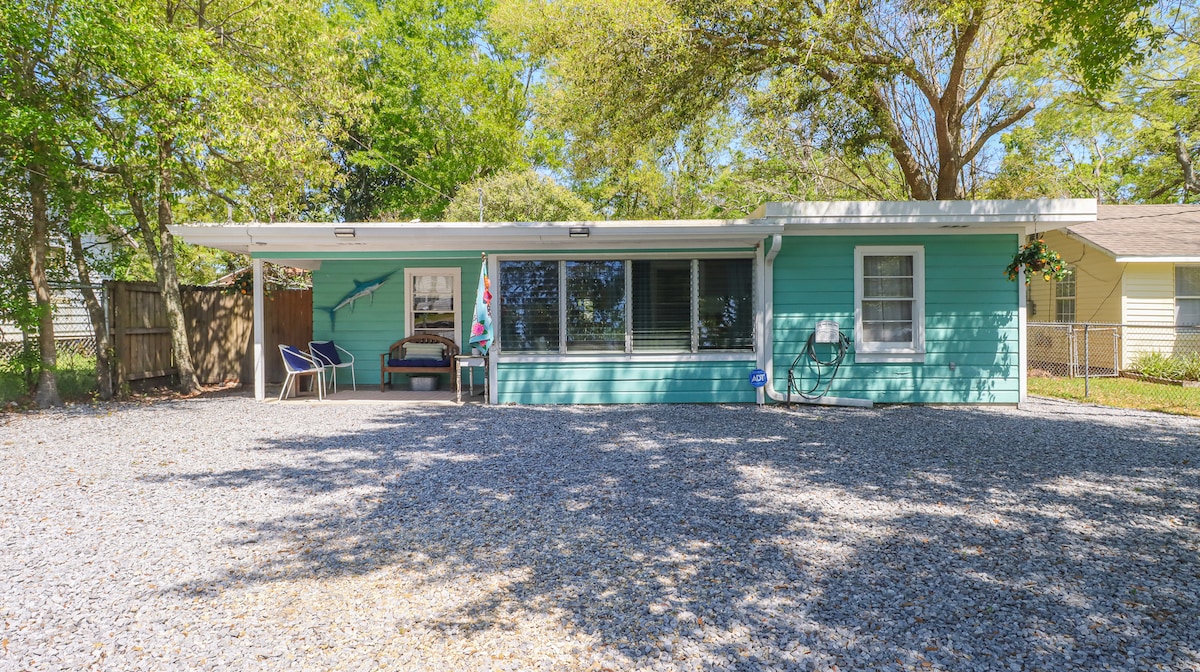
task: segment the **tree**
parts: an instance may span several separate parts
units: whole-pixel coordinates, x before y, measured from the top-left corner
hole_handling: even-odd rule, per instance
[[[39,347],[39,370],[35,401],[41,407],[61,405],[54,369],[57,362],[50,283],[48,256],[52,235],[66,231],[72,179],[75,172],[67,150],[70,145],[86,146],[88,121],[83,102],[90,96],[89,83],[81,74],[84,55],[107,43],[107,13],[113,8],[105,2],[18,2],[6,0],[0,4],[0,177],[22,206],[9,223],[24,230],[11,237],[10,258],[28,261],[27,276],[14,286],[31,288],[35,298],[31,305],[11,295],[8,304],[22,323],[36,319]]]
[[[476,180],[463,185],[446,209],[445,221],[477,221],[482,217],[483,221],[537,222],[550,221],[578,221],[594,219],[596,215],[588,203],[568,189],[533,170],[521,172],[507,172]],[[480,199],[484,205],[482,215],[480,211]]]
[[[523,40],[533,55],[544,60],[555,89],[539,103],[539,112],[553,127],[563,129],[580,155],[613,147],[638,148],[673,144],[685,130],[727,111],[751,124],[765,119],[769,110],[799,128],[816,154],[843,158],[839,170],[849,172],[847,187],[895,178],[908,196],[919,200],[964,198],[978,186],[998,134],[1020,122],[1048,97],[1051,83],[1039,75],[1051,59],[1070,60],[1086,88],[1108,85],[1122,65],[1133,60],[1148,28],[1143,16],[1148,0],[1050,0],[1025,4],[987,0],[847,2],[814,0],[766,3],[743,0],[511,0],[497,12],[497,21]],[[1120,39],[1117,49],[1095,49],[1087,31]],[[869,171],[877,162],[862,160],[881,151],[889,155],[885,171]]]
[[[1063,195],[1095,197],[1105,202],[1185,202],[1200,197],[1200,184],[1193,166],[1200,149],[1200,43],[1193,37],[1198,16],[1197,8],[1180,3],[1161,6],[1152,21],[1163,37],[1156,52],[1123,74],[1111,92],[1088,95],[1070,92],[1035,115],[1031,124],[1011,130],[1004,138],[1006,153],[1001,169],[984,192],[991,197],[1018,197]]]
[[[227,0],[209,0],[191,5],[153,0],[126,0],[131,20],[122,24],[118,39],[91,64],[91,78],[106,95],[100,98],[92,120],[105,145],[82,159],[93,171],[116,178],[145,252],[152,262],[168,318],[179,389],[187,394],[198,390],[183,321],[175,240],[169,230],[179,212],[214,220],[228,207],[230,216],[271,220],[310,208],[313,194],[325,193],[335,173],[326,148],[339,132],[335,119],[353,118],[348,97],[341,83],[340,37],[314,0],[272,0],[249,4]]]
[[[527,81],[520,78],[525,66],[494,43],[485,25],[492,0],[444,3],[433,0],[398,0],[384,4],[366,0],[344,0],[337,4],[336,16],[343,25],[353,26],[357,39],[347,44],[354,57],[351,77],[360,94],[370,98],[369,112],[336,147],[345,180],[333,190],[336,216],[344,220],[440,218],[451,196],[460,184],[507,169],[524,167]]]

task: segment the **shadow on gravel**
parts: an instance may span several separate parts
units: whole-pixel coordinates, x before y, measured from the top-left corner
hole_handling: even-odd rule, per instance
[[[350,435],[307,439],[301,430],[259,448],[279,454],[279,468],[187,476],[203,487],[239,489],[269,484],[302,498],[345,491],[347,500],[315,517],[246,521],[246,527],[293,550],[269,564],[238,566],[224,578],[230,585],[307,576],[336,577],[396,568],[432,577],[510,574],[518,580],[451,609],[433,628],[506,628],[515,612],[560,614],[563,628],[595,638],[618,666],[705,669],[1017,669],[1196,669],[1200,664],[1200,515],[1200,424],[1160,424],[1150,414],[1117,424],[1105,412],[1063,404],[1064,412],[1047,418],[1007,410],[894,407],[869,411],[702,406],[574,408],[430,407],[379,411],[374,429]]]

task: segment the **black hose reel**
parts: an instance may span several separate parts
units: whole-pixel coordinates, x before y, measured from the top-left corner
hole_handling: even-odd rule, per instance
[[[839,369],[849,350],[850,340],[840,329],[838,323],[830,320],[822,320],[817,323],[816,328],[809,336],[804,347],[794,360],[788,370],[787,402],[791,403],[793,393],[805,400],[817,400],[828,394]],[[825,360],[819,350],[821,346],[827,346],[828,353]],[[805,383],[811,377],[811,384]]]

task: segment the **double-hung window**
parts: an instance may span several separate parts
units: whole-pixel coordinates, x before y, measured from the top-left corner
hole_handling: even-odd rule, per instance
[[[855,299],[855,359],[861,362],[906,362],[923,361],[925,349],[924,338],[924,249],[920,246],[860,246],[855,248],[854,271]]]
[[[1175,326],[1200,326],[1200,266],[1178,265],[1175,268]]]
[[[1072,323],[1076,321],[1076,281],[1074,267],[1068,267],[1068,275],[1063,280],[1056,280],[1054,285],[1055,305],[1055,322],[1064,323]]]
[[[691,353],[715,351],[753,351],[754,341],[753,258],[710,258],[542,260],[504,260],[500,262],[500,343],[504,353]]]

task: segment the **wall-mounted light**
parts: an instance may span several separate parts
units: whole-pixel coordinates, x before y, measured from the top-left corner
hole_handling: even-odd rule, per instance
[[[334,233],[335,237],[342,238],[355,238],[355,229],[350,227],[346,227],[344,228],[335,228]]]
[[[589,237],[590,233],[589,227],[571,227],[569,230],[569,237],[576,238],[584,238]]]

